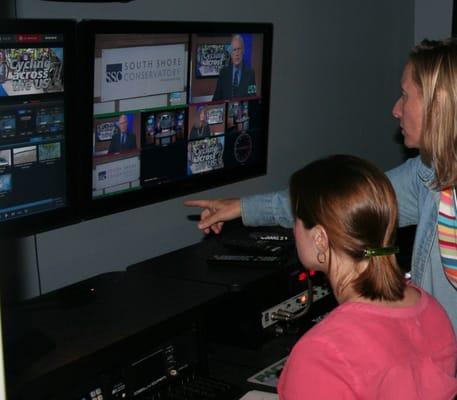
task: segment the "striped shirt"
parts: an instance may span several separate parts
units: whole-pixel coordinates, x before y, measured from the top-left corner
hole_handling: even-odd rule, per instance
[[[451,283],[457,288],[457,221],[456,217],[457,213],[456,194],[454,189],[449,188],[442,191],[441,190],[440,199],[438,221],[438,231],[439,245],[444,272]]]

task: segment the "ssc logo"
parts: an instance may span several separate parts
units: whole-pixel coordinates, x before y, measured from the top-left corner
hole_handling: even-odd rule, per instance
[[[123,64],[120,63],[116,64],[107,64],[106,67],[106,82],[109,83],[114,83],[118,82],[122,80],[122,65]]]

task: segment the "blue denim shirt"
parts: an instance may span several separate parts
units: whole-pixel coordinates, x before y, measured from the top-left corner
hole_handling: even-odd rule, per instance
[[[434,191],[431,187],[434,175],[433,169],[429,168],[421,160],[419,156],[408,160],[398,167],[386,173],[395,189],[399,206],[399,226],[417,225],[416,235],[413,248],[411,274],[413,282],[433,295],[445,308],[457,333],[457,291],[447,279],[444,273],[441,261],[437,233],[437,221],[439,198],[439,192]],[[243,223],[248,226],[275,225],[291,228],[294,223],[290,205],[288,190],[246,197],[241,198],[241,212]]]

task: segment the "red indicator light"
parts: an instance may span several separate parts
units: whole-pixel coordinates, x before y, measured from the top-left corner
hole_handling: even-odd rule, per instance
[[[305,281],[307,279],[307,275],[306,272],[301,272],[298,276],[298,281]]]
[[[314,270],[309,270],[309,274],[310,276],[314,276],[316,273],[316,271]]]

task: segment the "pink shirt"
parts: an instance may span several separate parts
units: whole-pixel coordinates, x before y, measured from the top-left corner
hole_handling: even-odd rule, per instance
[[[306,333],[295,345],[282,372],[278,385],[278,392],[281,400],[371,399],[382,400],[430,400],[453,399],[457,392],[457,381],[455,377],[457,365],[457,346],[455,334],[442,306],[434,298],[419,288],[421,295],[420,301],[412,307],[395,308],[356,302],[348,302],[339,306],[322,321]]]

